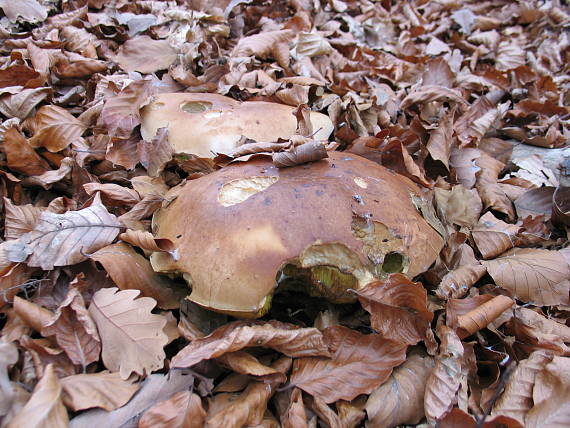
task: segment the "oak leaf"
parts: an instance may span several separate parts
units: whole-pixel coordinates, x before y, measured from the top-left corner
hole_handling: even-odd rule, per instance
[[[137,290],[124,290],[120,291],[116,288],[102,288],[93,295],[89,308],[89,312],[97,325],[102,344],[102,359],[105,367],[112,371],[119,371],[122,378],[126,379],[134,372],[141,375],[150,373],[163,367],[165,355],[164,348],[168,339],[163,329],[167,321],[165,317],[150,313],[156,304],[154,299],[147,297],[136,298],[141,292]]]
[[[291,376],[290,383],[310,394],[320,398],[327,403],[331,403],[341,399],[350,401],[360,394],[368,394],[387,380],[391,373],[393,368],[405,361],[407,345],[384,338],[377,334],[364,335],[354,330],[341,326],[326,328],[324,333],[334,353],[331,358],[299,358],[294,361],[293,372]]]

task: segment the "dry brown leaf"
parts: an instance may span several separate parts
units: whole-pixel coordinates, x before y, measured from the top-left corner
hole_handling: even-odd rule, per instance
[[[182,391],[177,393],[167,400],[159,402],[145,412],[139,421],[138,428],[203,428],[206,417],[206,413],[202,406],[201,398],[196,394],[189,391]]]
[[[483,207],[478,192],[474,189],[468,189],[462,185],[457,185],[452,187],[451,191],[446,190],[439,188],[435,188],[435,197],[440,215],[449,223],[470,228],[477,222]]]
[[[420,282],[412,282],[402,274],[392,274],[387,281],[373,281],[357,291],[358,298],[364,309],[371,314],[371,327],[385,337],[397,342],[413,345],[424,339],[433,316],[427,307],[427,292]]]
[[[218,408],[211,406],[205,426],[209,428],[223,427],[234,428],[239,428],[243,426],[256,426],[262,423],[267,406],[269,400],[281,382],[279,378],[275,378],[266,382],[251,382],[242,394],[235,399],[231,400],[222,408]],[[272,367],[279,372],[284,374],[288,372],[291,366],[291,359],[286,357],[282,357],[272,364]]]
[[[527,249],[513,249],[501,257],[481,262],[498,285],[510,291],[514,297],[528,303],[533,303],[539,306],[547,305],[568,304],[569,300],[570,280],[570,267],[560,252],[541,249]]]
[[[342,326],[334,326],[326,329],[324,333],[334,352],[332,358],[299,358],[294,361],[293,372],[290,383],[314,396],[318,397],[327,403],[331,403],[341,399],[350,401],[360,394],[368,394],[388,379],[393,368],[401,364],[406,358],[405,354],[407,346],[384,338],[376,334],[365,335]]]
[[[40,219],[33,230],[21,236],[18,240],[10,241],[10,247],[7,251],[10,260],[18,262],[26,260],[31,253],[26,265],[33,267],[40,267],[45,270],[51,270],[55,266],[64,266],[78,263],[87,259],[86,254],[92,253],[110,243],[118,234],[121,226],[116,217],[109,213],[97,195],[89,207],[76,211],[69,211],[63,214],[57,214],[45,211],[41,214]]]
[[[532,395],[536,374],[539,372],[552,360],[553,356],[550,352],[541,350],[532,353],[527,360],[522,360],[508,379],[503,392],[494,405],[491,416],[499,415],[508,416],[524,424],[526,415],[533,405]]]
[[[407,357],[405,363],[395,369],[388,380],[371,394],[366,403],[366,410],[368,417],[368,426],[389,428],[404,424],[417,424],[424,416],[424,397],[426,382],[434,366],[434,361],[432,357],[415,353]]]
[[[54,367],[51,364],[47,366],[41,379],[35,387],[30,399],[17,415],[7,424],[7,428],[58,428],[67,427],[69,422],[67,412],[62,402],[62,389],[60,384],[54,371]]]
[[[493,258],[501,254],[510,249],[514,246],[514,238],[520,230],[519,226],[508,224],[496,218],[491,212],[487,212],[480,218],[477,226],[473,229],[472,234],[474,240],[480,252],[484,259],[488,259]]]
[[[562,224],[566,226],[570,226],[570,191],[568,187],[560,186],[556,188],[553,196],[552,213],[553,223],[558,224]]]
[[[141,385],[140,389],[126,405],[110,412],[102,409],[94,409],[82,413],[72,419],[71,424],[72,428],[92,428],[96,426],[121,427],[129,423],[136,423],[142,414],[159,400],[167,400],[175,394],[181,391],[186,391],[190,389],[194,383],[194,377],[181,371],[175,370],[165,374],[153,374],[147,377]]]
[[[527,414],[525,420],[525,426],[534,427],[566,427],[570,422],[570,409],[568,401],[570,394],[570,358],[558,357],[554,357],[545,367],[542,371],[538,372],[535,378],[535,384],[533,390],[533,398],[534,406]]]
[[[32,23],[41,22],[45,20],[48,15],[48,11],[47,7],[39,3],[35,0],[21,0],[17,2],[13,2],[9,0],[0,0],[0,6],[9,20],[14,23],[21,20]]]
[[[499,317],[503,312],[511,307],[515,303],[513,300],[506,296],[499,295],[488,301],[476,308],[465,314],[459,315],[457,319],[458,336],[462,339],[473,334],[482,329]]]
[[[177,257],[177,252],[173,242],[171,240],[163,238],[155,238],[150,232],[128,229],[125,232],[119,235],[119,239],[129,243],[134,246],[136,246],[145,250],[156,252],[165,252],[170,254],[175,260]]]
[[[514,210],[511,201],[497,183],[498,177],[505,165],[489,155],[485,153],[480,153],[479,157],[475,161],[476,165],[481,169],[476,173],[477,178],[476,187],[484,204],[485,209],[490,208],[503,213],[507,215],[511,220],[514,219]]]
[[[520,219],[531,216],[545,215],[545,220],[549,220],[553,205],[553,196],[556,189],[555,187],[541,187],[528,190],[518,197],[514,202],[517,214]]]
[[[280,30],[276,31],[269,31],[241,38],[231,54],[232,57],[251,57],[256,56],[261,58],[265,58],[273,53],[276,46],[281,42],[289,42],[294,36],[294,32],[290,30]]]
[[[34,118],[36,130],[33,136],[29,141],[33,147],[44,147],[51,152],[57,152],[62,150],[83,134],[86,129],[85,124],[70,114],[67,110],[57,106],[51,105],[40,107]]]
[[[475,296],[458,299],[449,299],[446,303],[446,325],[455,330],[457,327],[457,323],[458,317],[466,314],[477,308],[492,299],[493,299],[493,296],[488,294],[483,294]]]
[[[114,59],[124,71],[138,71],[142,73],[152,73],[161,70],[167,69],[177,59],[177,53],[171,46],[167,40],[154,40],[147,36],[143,35],[132,38],[126,41],[120,48],[118,53]]]
[[[416,104],[423,104],[435,101],[440,102],[451,102],[463,105],[467,104],[465,100],[461,97],[459,93],[454,90],[445,87],[433,85],[425,85],[412,92],[405,97],[400,104],[400,108],[404,110]]]
[[[249,347],[267,347],[292,357],[325,356],[331,355],[320,331],[314,328],[299,328],[293,325],[274,321],[263,323],[249,323],[241,321],[236,321],[227,324],[217,329],[208,336],[196,339],[184,348],[172,359],[171,366],[181,368],[190,367],[203,360],[219,357],[229,352],[234,352]]]
[[[54,314],[41,306],[16,296],[14,298],[13,306],[16,313],[22,320],[27,325],[37,332],[41,332],[44,327],[52,321]]]
[[[155,272],[152,268],[148,259],[139,254],[129,245],[125,243],[116,243],[102,248],[91,255],[90,258],[102,264],[104,268],[117,286],[122,290],[127,290],[132,289],[140,291],[142,296],[150,297],[157,301],[158,307],[165,309],[175,309],[179,307],[182,300],[188,293],[187,287],[179,287],[166,277]]]
[[[294,388],[290,396],[290,401],[286,411],[282,414],[281,419],[281,424],[283,428],[307,428],[307,415],[306,413],[301,390],[297,388]]]
[[[119,371],[122,378],[126,379],[134,372],[141,375],[148,374],[163,367],[165,355],[163,348],[169,340],[163,331],[166,321],[165,317],[150,313],[156,304],[154,299],[147,297],[135,298],[141,293],[137,290],[124,290],[120,291],[116,288],[102,288],[94,294],[89,308],[89,312],[97,325],[102,344],[102,359],[105,367],[112,371]]]
[[[480,279],[484,276],[487,270],[484,265],[472,263],[474,264],[463,264],[443,276],[435,292],[438,297],[445,300],[448,299],[456,299],[465,296],[471,287]]]
[[[469,190],[476,184],[476,174],[482,169],[476,164],[475,160],[481,156],[481,152],[479,149],[471,148],[466,148],[460,149],[455,147],[452,150],[450,158],[450,165],[455,169],[458,181]]]
[[[235,352],[227,353],[217,358],[217,361],[229,368],[236,373],[254,376],[265,376],[277,374],[278,372],[274,369],[261,363],[259,360],[252,355],[244,351],[237,351]]]
[[[139,384],[134,384],[132,380],[122,380],[119,373],[111,373],[107,371],[97,372],[99,373],[81,374],[66,377],[60,380],[61,385],[63,389],[63,401],[70,410],[77,411],[97,407],[110,411],[114,410],[125,405],[138,390],[140,386]]]
[[[570,328],[551,320],[536,312],[526,308],[519,308],[515,310],[514,315],[506,325],[508,331],[514,335],[520,343],[528,344],[532,347],[542,348],[553,351],[554,353],[567,355],[570,354],[570,349],[564,342],[570,342]]]
[[[7,239],[17,239],[22,235],[33,230],[39,219],[44,209],[30,204],[24,205],[14,205],[10,199],[4,198],[5,221],[4,228],[4,237]]]
[[[429,421],[434,421],[443,417],[453,406],[456,395],[461,383],[462,361],[464,350],[463,345],[460,340],[452,329],[442,326],[440,335],[441,339],[440,349],[435,362],[435,367],[427,379],[424,400],[424,406],[425,414]]]
[[[87,183],[83,185],[83,187],[87,194],[91,195],[96,192],[101,192],[102,201],[107,206],[113,206],[118,205],[130,207],[134,206],[136,203],[140,202],[141,198],[137,191],[126,187],[111,183]]]
[[[452,110],[446,113],[440,120],[437,128],[430,133],[430,136],[426,146],[432,158],[441,161],[449,170],[449,160],[451,153],[453,130],[453,117],[456,110]]]
[[[17,363],[19,358],[18,349],[14,344],[8,342],[4,339],[0,341],[0,416],[0,420],[4,420],[4,417],[11,412],[15,398],[16,392],[14,387],[10,381],[8,374],[8,370],[16,363]]]
[[[3,150],[6,154],[8,168],[15,172],[30,175],[40,175],[50,170],[48,163],[36,153],[34,149],[30,145],[25,137],[15,128],[10,128],[4,133],[3,146]]]
[[[150,101],[150,97],[158,90],[151,80],[140,80],[131,83],[118,94],[114,96],[107,98],[99,119],[100,123],[107,128],[109,135],[127,139],[131,134],[134,128],[141,123],[140,109]],[[135,148],[137,140],[132,143]],[[133,151],[131,151],[129,156],[133,157]],[[123,163],[116,162],[126,167]]]
[[[137,221],[145,219],[149,217],[163,205],[164,197],[157,194],[152,195],[147,195],[128,212],[120,216],[119,220],[129,228],[134,227]],[[174,245],[164,244],[158,244],[161,246],[174,247]],[[139,246],[135,238],[131,243],[134,245]],[[176,255],[174,248],[173,255]]]
[[[158,129],[156,134],[150,142],[144,141],[139,142],[137,149],[138,156],[142,165],[147,169],[147,173],[152,177],[157,177],[164,168],[167,163],[171,160],[174,153],[174,150],[168,139],[168,127]]]
[[[28,177],[22,181],[27,185],[36,186],[40,186],[47,190],[51,187],[51,185],[60,181],[67,177],[71,173],[73,169],[76,164],[73,158],[67,157],[62,159],[59,167],[57,170],[51,170],[46,172],[41,175]]]
[[[54,336],[56,341],[74,364],[80,365],[84,368],[91,363],[99,360],[101,349],[101,343],[97,329],[86,308],[83,297],[76,288],[70,288],[66,297],[56,311],[51,322],[43,326],[41,332],[45,337]]]
[[[321,142],[313,141],[297,146],[286,152],[277,152],[272,155],[273,162],[277,168],[282,168],[289,167],[320,160],[328,157],[328,155],[325,147]]]

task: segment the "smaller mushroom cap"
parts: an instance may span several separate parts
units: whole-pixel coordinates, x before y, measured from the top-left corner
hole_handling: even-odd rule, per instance
[[[154,96],[152,102],[141,110],[141,134],[145,140],[150,141],[160,127],[168,127],[168,139],[176,152],[196,155],[200,157],[213,157],[217,153],[229,154],[236,146],[242,135],[257,141],[275,141],[279,138],[287,139],[296,133],[297,121],[293,114],[294,108],[283,104],[256,101],[246,102],[239,102],[231,98],[216,94],[174,93],[165,93]],[[316,132],[313,138],[317,140],[327,140],[333,129],[333,125],[328,116],[317,112],[310,112],[312,127]]]
[[[426,271],[435,260],[443,245],[443,238],[422,216],[417,206],[422,196],[417,186],[408,179],[360,156],[331,151],[328,159],[294,167],[278,169],[267,158],[259,157],[246,162],[233,164],[205,176],[189,182],[177,191],[177,198],[154,214],[153,229],[155,236],[172,240],[178,248],[179,260],[174,260],[166,253],[152,253],[151,262],[156,271],[183,275],[193,289],[189,300],[207,308],[239,316],[260,316],[268,307],[280,277],[292,272],[303,272],[311,278],[312,284],[333,301],[341,301],[348,288],[358,289],[374,279],[393,272],[402,272],[411,277]]]

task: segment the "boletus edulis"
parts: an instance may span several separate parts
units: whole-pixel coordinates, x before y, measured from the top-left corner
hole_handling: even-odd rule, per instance
[[[241,163],[235,163],[203,177],[187,182],[173,201],[156,212],[153,219],[154,236],[172,240],[178,249],[179,257],[176,261],[165,253],[152,253],[151,260],[154,270],[183,276],[191,288],[190,300],[206,308],[240,317],[259,317],[269,309],[273,295],[284,279],[296,277],[309,294],[319,295],[337,303],[349,302],[354,295],[346,290],[361,288],[372,280],[398,271],[412,277],[427,270],[443,246],[443,238],[422,216],[420,209],[422,198],[419,188],[408,179],[359,156],[340,152],[331,152],[328,159],[289,168],[277,169],[269,159],[260,157]]]
[[[229,154],[236,146],[242,136],[253,140],[271,142],[281,138],[287,139],[296,133],[297,121],[293,114],[294,108],[283,104],[258,101],[239,102],[231,98],[216,94],[174,93],[164,93],[153,97],[152,101],[141,110],[141,134],[145,140],[150,141],[160,127],[168,127],[168,139],[175,152],[190,154],[205,158],[215,157],[216,153]],[[327,140],[333,129],[333,125],[328,116],[317,112],[310,112],[310,118],[315,140]]]

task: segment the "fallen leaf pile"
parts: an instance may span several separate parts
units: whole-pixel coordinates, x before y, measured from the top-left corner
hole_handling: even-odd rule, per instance
[[[0,243],[0,427],[8,427],[308,427],[394,427],[400,425],[455,427],[570,427],[570,248],[567,240],[570,223],[570,32],[570,9],[566,0],[393,1],[389,0],[186,1],[128,0],[0,0],[0,184],[3,239]],[[182,91],[219,93],[241,101],[270,101],[297,107],[298,137],[289,141],[247,141],[234,152],[241,162],[268,152],[280,168],[323,159],[331,149],[363,156],[415,181],[432,203],[417,208],[446,241],[437,261],[424,273],[412,279],[397,272],[354,292],[354,303],[336,304],[295,293],[276,294],[270,311],[259,320],[240,320],[212,312],[183,299],[189,292],[182,280],[152,271],[149,253],[162,251],[174,259],[179,256],[174,243],[150,234],[152,213],[169,202],[167,191],[229,164],[231,156],[206,159],[174,153],[163,127],[150,142],[140,137],[141,110],[156,94]],[[328,145],[313,141],[308,109],[326,114],[335,126]]]

